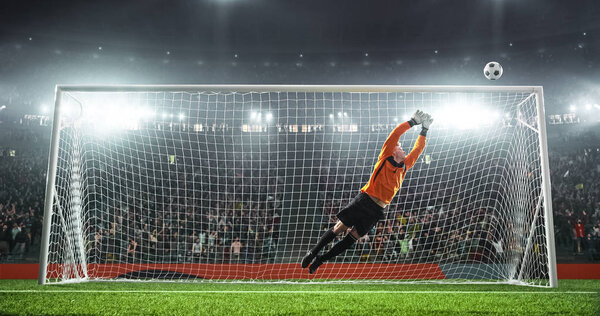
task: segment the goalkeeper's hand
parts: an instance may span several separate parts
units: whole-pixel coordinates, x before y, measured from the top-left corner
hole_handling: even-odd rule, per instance
[[[433,119],[430,114],[425,114],[423,115],[423,119],[422,123],[423,125],[422,127],[426,129],[430,129],[429,128],[433,121]]]
[[[412,122],[411,126],[417,125],[422,123],[424,118],[425,113],[420,110],[417,110],[412,116],[410,121]]]

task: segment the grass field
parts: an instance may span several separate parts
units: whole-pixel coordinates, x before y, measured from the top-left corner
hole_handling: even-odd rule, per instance
[[[556,314],[600,315],[600,280],[560,280],[558,289],[551,289],[506,285],[464,285],[414,284],[389,285],[373,284],[214,284],[196,283],[192,284],[164,283],[93,283],[40,286],[33,280],[0,280],[0,314],[144,314],[212,314],[268,314],[272,315],[291,314],[373,315],[380,314],[535,314],[539,315]]]

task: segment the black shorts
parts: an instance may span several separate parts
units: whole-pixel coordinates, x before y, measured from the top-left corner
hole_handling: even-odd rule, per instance
[[[371,230],[376,224],[380,220],[384,218],[383,208],[374,201],[365,193],[361,193],[356,196],[354,200],[337,214],[338,219],[345,225],[349,227],[354,227],[359,235],[363,236]]]

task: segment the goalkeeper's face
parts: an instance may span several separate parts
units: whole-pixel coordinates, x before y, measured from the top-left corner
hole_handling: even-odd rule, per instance
[[[402,162],[405,158],[405,152],[402,150],[401,145],[402,144],[398,143],[395,148],[393,155],[394,156],[394,160],[398,162]]]

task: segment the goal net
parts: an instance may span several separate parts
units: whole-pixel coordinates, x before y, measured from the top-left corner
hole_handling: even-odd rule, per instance
[[[359,282],[487,282],[556,287],[556,276],[542,92],[540,87],[368,86],[130,86],[96,87],[58,86],[57,91],[46,198],[39,283],[77,282],[95,280]],[[350,202],[370,177],[384,141],[395,126],[409,119],[417,108],[432,114],[435,120],[428,133],[425,150],[412,169],[408,171],[401,189],[385,211],[385,218],[352,247],[311,275],[300,267],[299,260],[336,221],[336,213]],[[402,148],[409,153],[421,129],[417,125],[401,137]]]

